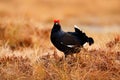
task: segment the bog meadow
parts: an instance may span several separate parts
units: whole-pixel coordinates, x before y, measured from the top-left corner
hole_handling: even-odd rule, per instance
[[[56,1],[58,0],[0,0],[0,80],[120,80],[120,1],[118,0],[70,0],[68,1],[62,0]],[[53,26],[53,19],[59,19],[62,27],[64,31],[74,31],[73,25],[76,25],[89,36],[93,38],[95,42],[92,46],[85,45],[81,50],[76,56],[69,56],[63,60],[64,54],[56,49],[53,45],[50,40],[50,33]]]

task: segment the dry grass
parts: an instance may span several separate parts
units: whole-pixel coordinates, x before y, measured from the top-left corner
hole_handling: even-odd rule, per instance
[[[40,0],[0,0],[0,80],[56,80],[120,80],[120,34],[119,30],[120,18],[120,0],[110,0],[109,2],[106,0],[76,0],[78,1],[69,0],[66,5],[66,1],[62,0],[58,1],[54,0],[49,1],[47,0],[44,1]],[[80,26],[80,24],[85,25],[92,26],[88,28],[79,26],[90,36],[94,38],[95,42],[96,43],[91,46],[86,45],[81,51],[81,52],[74,56],[69,56],[65,59],[62,57],[64,56],[62,52],[57,51],[55,47],[51,44],[50,39],[50,33],[53,23],[51,23],[53,18],[58,18],[61,20],[61,24],[66,26],[70,26],[75,24]],[[97,27],[94,26],[97,25],[108,26],[108,28],[104,27],[100,28],[101,30]],[[72,28],[68,27],[62,27],[66,30],[72,30]],[[116,31],[114,26],[119,26]],[[108,32],[111,28],[112,32]]]
[[[107,43],[105,48],[103,50],[102,48],[98,50],[94,49],[91,50],[83,49],[82,50],[76,57],[68,57],[64,60],[59,60],[59,59],[58,55],[54,55],[58,53],[57,52],[52,55],[47,55],[43,57],[40,56],[41,52],[40,50],[33,50],[33,48],[31,48],[31,51],[25,50],[19,51],[21,50],[13,51],[9,50],[11,49],[5,48],[4,51],[2,47],[0,51],[0,54],[2,54],[0,58],[0,79],[3,80],[7,80],[5,79],[12,80],[17,80],[15,79],[24,80],[28,79],[33,80],[74,80],[110,80],[108,79],[115,80],[119,80],[120,78],[120,40],[116,39],[115,40],[108,43]],[[52,58],[50,57],[53,56]],[[36,54],[38,55],[35,55]]]
[[[9,26],[6,26],[5,31],[2,32],[3,37],[2,35],[0,50],[0,79],[3,80],[17,80],[15,79],[24,80],[28,79],[33,80],[119,80],[120,78],[120,35],[118,34],[109,36],[109,37],[108,41],[107,38],[100,43],[100,41],[97,42],[99,39],[96,34],[92,34],[92,35],[95,39],[96,43],[93,46],[89,47],[87,46],[81,50],[82,51],[76,55],[78,56],[68,56],[65,60],[60,57],[62,52],[58,52],[51,44],[49,39],[50,29],[38,29],[37,27],[31,28],[31,26],[24,26],[24,29],[22,33],[24,34],[24,30],[29,32],[26,34],[22,36],[22,34],[18,33],[23,30],[19,29],[19,30],[15,28],[10,29]],[[13,30],[18,30],[15,37],[12,33],[10,34]],[[17,25],[13,24],[11,24],[15,27]],[[101,35],[101,39],[105,37]],[[13,39],[16,40],[12,44]],[[36,41],[34,41],[34,38],[36,38]],[[30,29],[25,29],[28,27]],[[9,34],[7,30],[9,30]],[[107,41],[107,43],[106,44],[106,39]],[[12,46],[15,45],[14,47]]]

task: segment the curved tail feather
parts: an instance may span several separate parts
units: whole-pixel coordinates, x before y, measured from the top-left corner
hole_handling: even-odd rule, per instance
[[[88,40],[89,45],[92,45],[94,42],[93,38],[89,37]]]

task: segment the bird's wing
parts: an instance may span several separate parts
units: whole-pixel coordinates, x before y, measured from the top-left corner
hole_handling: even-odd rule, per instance
[[[76,37],[68,33],[65,33],[63,37],[60,39],[60,43],[63,45],[66,45],[68,47],[75,47],[80,46],[80,42],[78,41]]]

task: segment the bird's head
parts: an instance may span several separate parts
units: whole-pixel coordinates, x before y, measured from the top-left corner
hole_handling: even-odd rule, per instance
[[[55,18],[54,23],[55,24],[59,24],[60,22],[60,20],[56,20]]]
[[[61,29],[60,20],[54,20],[54,22],[53,29],[56,30],[60,30]]]

